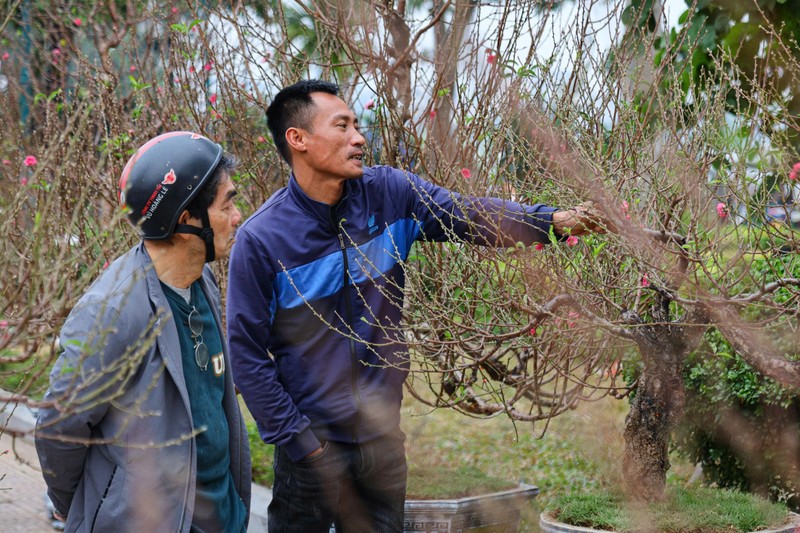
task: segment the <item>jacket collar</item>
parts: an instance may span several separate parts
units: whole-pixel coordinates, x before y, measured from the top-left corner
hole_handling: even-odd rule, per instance
[[[137,248],[137,256],[145,273],[146,285],[153,315],[155,322],[154,327],[158,349],[167,369],[177,386],[185,406],[190,410],[190,404],[183,371],[182,356],[175,321],[151,259],[142,241]]]
[[[155,270],[154,265],[144,244],[143,240],[138,246],[136,252],[137,256],[144,271],[146,280],[149,298],[155,312],[159,307],[163,308],[168,305]]]
[[[304,192],[298,183],[293,173],[290,176],[287,188],[291,197],[301,210],[310,216],[326,224],[330,224],[332,219],[332,212],[341,210],[346,204],[348,200],[352,186],[351,180],[345,180],[342,197],[335,207],[312,199]]]

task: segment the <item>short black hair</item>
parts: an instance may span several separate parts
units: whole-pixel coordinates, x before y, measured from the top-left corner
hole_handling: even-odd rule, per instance
[[[220,185],[225,177],[233,175],[240,164],[240,160],[235,156],[226,152],[221,157],[216,168],[211,176],[204,184],[202,188],[199,192],[188,205],[186,208],[192,218],[201,219],[201,212],[208,209],[214,202]]]
[[[317,92],[321,92],[339,96],[339,86],[334,83],[320,80],[313,79],[301,81],[286,87],[279,91],[267,109],[267,123],[277,149],[284,160],[291,166],[291,155],[285,139],[285,133],[289,128],[294,127],[308,129],[311,124],[311,118],[310,107],[314,104],[310,94]]]

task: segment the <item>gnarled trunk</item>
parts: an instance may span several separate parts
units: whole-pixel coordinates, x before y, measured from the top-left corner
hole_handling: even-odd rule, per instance
[[[685,400],[683,379],[679,368],[672,367],[671,370],[664,365],[656,365],[656,368],[646,369],[639,378],[638,386],[625,422],[624,438],[625,442],[625,454],[623,460],[623,471],[628,491],[633,498],[649,501],[663,499],[667,471],[670,467],[668,452],[671,432],[683,414]]]
[[[667,472],[670,467],[668,455],[671,432],[684,415],[685,393],[682,369],[685,359],[692,350],[696,349],[702,339],[703,328],[664,322],[637,328],[636,338],[644,364],[644,369],[639,378],[629,413],[626,418],[624,434],[625,452],[623,459],[623,471],[627,490],[632,499],[654,501],[663,499]],[[692,324],[697,317],[692,317],[682,324]],[[640,318],[636,316],[629,321],[641,323]],[[667,306],[663,305],[662,316],[666,315]]]

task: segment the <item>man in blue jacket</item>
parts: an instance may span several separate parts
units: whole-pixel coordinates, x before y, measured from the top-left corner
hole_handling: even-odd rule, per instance
[[[337,85],[309,79],[280,90],[266,113],[277,148],[292,170],[288,186],[278,191],[241,226],[231,258],[227,307],[234,379],[257,423],[263,441],[275,444],[275,482],[269,512],[269,532],[326,532],[333,522],[339,532],[402,532],[406,479],[404,436],[399,427],[403,383],[408,372],[408,358],[400,327],[405,277],[403,264],[416,240],[460,240],[477,244],[500,246],[547,241],[551,225],[557,235],[575,234],[598,229],[583,208],[562,211],[540,204],[526,206],[496,199],[463,197],[396,168],[363,166],[364,141],[355,115],[339,97]]]
[[[233,202],[235,191],[231,178],[237,162],[216,143],[192,132],[169,132],[147,142],[131,157],[120,178],[120,200],[144,240],[108,266],[76,304],[61,330],[60,344],[62,351],[50,375],[51,383],[37,420],[36,445],[55,518],[64,521],[66,532],[113,531],[187,533],[192,532],[245,532],[250,500],[251,468],[247,436],[230,372],[228,352],[221,325],[219,289],[208,262],[228,256],[241,215]]]

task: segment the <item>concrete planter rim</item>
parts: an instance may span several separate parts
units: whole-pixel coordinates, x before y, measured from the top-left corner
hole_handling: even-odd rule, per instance
[[[406,509],[413,509],[417,507],[428,507],[435,505],[438,507],[446,507],[450,505],[457,508],[471,503],[480,501],[487,498],[503,499],[509,497],[513,498],[521,496],[536,497],[540,492],[538,487],[524,483],[520,483],[517,487],[497,492],[490,492],[456,498],[426,499],[407,499],[405,503]]]
[[[422,533],[432,531],[446,532],[495,531],[518,532],[522,507],[540,493],[538,487],[522,483],[517,487],[505,490],[449,499],[406,499],[405,504],[405,513],[403,523],[403,531],[409,533]]]
[[[613,531],[597,529],[571,525],[560,522],[545,511],[540,514],[540,526],[543,532],[548,533],[614,533]],[[790,512],[789,514],[791,521],[788,523],[775,529],[761,530],[748,533],[795,533],[800,527],[800,514]]]

